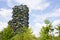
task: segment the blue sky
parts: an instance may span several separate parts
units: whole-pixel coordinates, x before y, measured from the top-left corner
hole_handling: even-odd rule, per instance
[[[15,5],[19,5],[24,4],[28,6],[29,8],[29,26],[31,27],[34,34],[38,35],[38,33],[42,27],[42,25],[45,25],[44,22],[45,19],[49,19],[52,23],[53,27],[54,26],[60,23],[60,0],[0,0],[0,30],[3,30],[3,28],[6,28],[8,24],[7,24],[9,20],[13,19],[11,18],[12,14],[12,9]]]

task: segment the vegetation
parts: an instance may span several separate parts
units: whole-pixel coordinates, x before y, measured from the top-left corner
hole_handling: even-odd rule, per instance
[[[2,31],[0,33],[0,40],[60,40],[60,25],[57,26],[57,28],[54,29],[51,22],[48,20],[43,21],[45,22],[46,26],[42,26],[42,27],[39,33],[40,36],[37,38],[33,33],[32,35],[33,31],[32,33],[31,28],[29,28],[28,23],[28,18],[29,20],[28,15],[28,11],[29,11],[27,6],[26,5],[22,5],[20,6],[15,6],[13,9],[13,13],[12,17],[13,19],[8,22],[8,24],[7,28],[6,28]],[[54,35],[54,31],[55,29],[59,32],[55,32],[59,35],[57,36]],[[22,15],[23,13],[23,17]],[[22,8],[21,9],[21,7],[22,7]],[[25,16],[24,17],[24,15],[25,15]]]
[[[31,28],[24,27],[20,28],[20,30],[15,34],[13,33],[15,33],[8,24],[8,27],[4,29],[4,30],[0,32],[0,40],[60,40],[60,32],[59,34],[60,30],[59,31],[60,24],[59,26],[58,24],[56,29],[58,32],[57,31],[58,36],[52,35],[55,33],[53,33],[55,29],[52,29],[52,27],[53,27],[51,23],[47,23],[49,24],[46,24],[46,26],[42,26],[42,27],[39,33],[40,36],[38,38],[34,36],[36,35],[32,34],[33,32],[32,33]]]
[[[5,30],[1,32],[1,40],[7,40],[11,39],[14,35],[14,32],[10,27],[9,25],[8,27],[4,29]]]
[[[33,35],[32,34],[31,29],[27,29],[23,27],[20,32],[13,37],[12,38],[11,40],[34,40],[35,36]],[[25,32],[25,30],[26,30],[26,31]]]

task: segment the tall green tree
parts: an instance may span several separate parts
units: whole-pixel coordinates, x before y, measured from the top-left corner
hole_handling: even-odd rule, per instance
[[[49,27],[49,32],[51,35],[51,36],[52,40],[54,40],[54,35],[53,31],[54,33],[54,29],[51,22],[47,19],[45,21],[44,19],[45,25],[46,23]],[[52,33],[52,34],[51,34],[51,33]]]

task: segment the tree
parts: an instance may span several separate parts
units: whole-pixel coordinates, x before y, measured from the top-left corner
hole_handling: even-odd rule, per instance
[[[50,21],[48,20],[43,21],[45,22],[46,26],[43,26],[40,32],[40,37],[37,39],[42,40],[54,40],[50,37],[53,37],[49,34],[52,29],[52,26]]]
[[[51,36],[49,34],[50,26],[46,26],[46,27],[43,26],[40,32],[40,35],[39,40],[47,40],[51,39]]]
[[[54,37],[53,31],[55,30],[51,27],[53,27],[51,22],[47,19],[43,21],[45,22],[45,24],[49,25],[49,33],[53,33],[52,34],[51,38],[52,36],[52,40],[54,40],[53,35]]]
[[[34,40],[35,36],[33,35],[32,34],[31,29],[27,29],[26,27],[23,27],[19,33],[14,36],[11,40]]]
[[[27,29],[26,33],[24,33],[24,40],[35,40],[35,36],[32,34],[31,29]]]
[[[0,40],[2,40],[2,30],[0,33]]]
[[[56,30],[58,30],[59,36],[60,38],[60,24],[58,25],[57,26]]]
[[[29,14],[28,15],[29,10],[28,7],[25,5],[19,5],[21,6],[16,6],[13,8],[13,12],[11,13],[13,13],[12,17],[13,19],[8,22],[8,23],[14,31],[15,33],[17,29],[21,30],[18,28],[25,27],[23,26],[29,27],[28,24],[29,24],[28,19],[29,21],[29,16],[28,18]]]
[[[11,26],[9,26],[2,31],[2,37],[1,35],[2,40],[9,40],[15,35],[13,33],[15,32],[9,27]]]
[[[45,24],[50,24],[51,22],[47,19],[45,20],[44,21]]]

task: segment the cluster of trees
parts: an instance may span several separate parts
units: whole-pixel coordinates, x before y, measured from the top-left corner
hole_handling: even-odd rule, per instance
[[[16,6],[13,8],[13,12],[11,13],[13,13],[12,18],[13,19],[8,22],[8,27],[4,29],[4,30],[0,32],[0,40],[60,40],[60,25],[57,26],[57,28],[51,28],[53,27],[51,22],[48,20],[43,21],[45,22],[46,26],[42,26],[42,27],[39,33],[40,36],[37,38],[33,33],[31,29],[30,27],[29,29],[28,22],[29,17],[28,14],[29,16],[28,11],[29,11],[27,6],[25,5],[19,5],[21,6]],[[57,36],[54,35],[54,32],[55,29],[59,32],[55,32],[59,35]]]
[[[20,28],[20,31],[15,34],[14,33],[14,29],[13,31],[9,25],[8,26],[8,27],[4,29],[4,30],[0,32],[0,40],[60,40],[60,25],[56,26],[58,27],[54,29],[55,28],[52,29],[53,26],[52,25],[50,22],[49,23],[47,19],[45,23],[46,23],[46,26],[42,26],[42,27],[39,33],[40,36],[38,38],[33,34],[31,33],[33,33],[31,29],[31,28],[24,27]],[[58,34],[58,36],[55,36],[54,34],[54,30],[56,30],[59,32],[55,32]]]
[[[39,36],[38,40],[60,40],[60,25],[58,23],[57,28],[55,27],[54,29],[52,24],[49,20],[45,20],[45,22],[46,26],[42,26],[42,28],[39,34],[41,35]],[[58,30],[55,32],[54,34],[54,30]],[[57,34],[59,35],[54,35]],[[58,31],[58,32],[57,33],[57,31]]]

